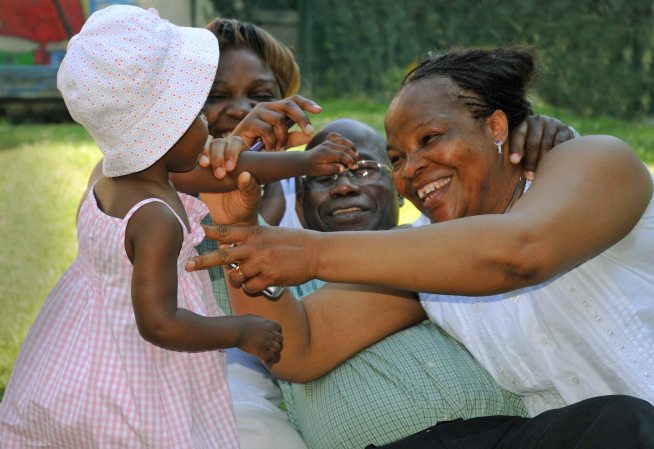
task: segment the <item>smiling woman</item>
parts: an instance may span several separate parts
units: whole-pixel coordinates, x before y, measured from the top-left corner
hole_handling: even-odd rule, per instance
[[[394,166],[394,180],[399,192],[435,222],[447,221],[455,218],[508,211],[509,205],[525,184],[520,167],[505,164],[501,149],[509,134],[520,122],[533,113],[531,106],[524,98],[534,75],[533,50],[517,49],[511,52],[496,52],[494,62],[479,68],[479,56],[474,53],[455,52],[426,61],[405,77],[402,93],[395,99],[386,117],[386,124],[388,131],[388,154]],[[474,151],[479,142],[488,142],[484,151]],[[430,103],[438,104],[440,113],[432,114]],[[473,70],[482,70],[484,75],[475,74]]]
[[[216,76],[204,109],[209,125],[209,135],[218,138],[229,136],[250,111],[259,103],[279,100],[297,94],[300,86],[300,71],[291,51],[264,30],[253,24],[233,19],[225,19],[217,18],[205,27],[213,32],[218,38],[221,56]],[[281,221],[285,208],[285,202],[281,184],[278,182],[269,184],[265,187],[260,212],[262,217],[270,224],[277,224]],[[211,210],[214,201],[218,201],[218,197],[210,195],[203,195],[202,199]]]
[[[501,48],[490,50],[461,50],[435,56],[421,63],[400,89],[388,111],[385,122],[395,188],[431,218],[431,225],[416,229],[369,232],[319,233],[288,229],[223,227],[208,230],[207,236],[237,245],[195,262],[195,269],[210,261],[221,263],[238,262],[244,279],[230,273],[234,286],[229,295],[236,313],[256,313],[281,323],[284,330],[284,356],[270,369],[282,379],[303,383],[320,377],[363,349],[421,319],[411,299],[375,293],[376,286],[365,290],[365,297],[340,292],[319,291],[299,303],[287,293],[275,302],[255,301],[242,290],[257,291],[269,285],[298,285],[315,278],[330,282],[381,286],[420,292],[421,303],[430,319],[463,344],[501,386],[521,396],[532,418],[504,417],[481,418],[439,426],[427,436],[461,447],[654,447],[654,407],[654,362],[651,350],[654,327],[654,207],[652,175],[625,143],[610,136],[583,137],[561,144],[542,157],[537,178],[526,184],[522,167],[510,163],[509,132],[531,109],[524,96],[535,67],[531,49]],[[466,433],[466,445],[452,436]],[[408,444],[404,447],[440,447]]]
[[[291,52],[264,30],[252,24],[232,19],[217,19],[205,26],[218,37],[221,54],[221,58],[215,80],[205,106],[205,114],[210,124],[209,133],[215,137],[224,137],[230,134],[253,107],[260,102],[274,101],[294,95],[298,92],[300,85],[300,76],[299,69]]]

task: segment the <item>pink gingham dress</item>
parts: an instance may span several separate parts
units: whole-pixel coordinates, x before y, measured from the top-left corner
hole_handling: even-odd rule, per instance
[[[127,223],[134,212],[145,204],[161,200],[149,199],[139,203],[121,220],[100,212],[92,191],[83,203],[78,220],[79,255],[49,295],[23,343],[0,409],[0,448],[46,447],[51,448],[238,448],[237,432],[226,374],[224,350],[191,353],[165,350],[146,342],[138,333],[131,301],[132,266],[125,252],[124,239]],[[205,237],[199,222],[208,212],[206,206],[194,198],[180,194],[191,225],[191,233],[187,233],[178,259],[178,306],[206,316],[222,315],[213,298],[208,272],[185,272],[184,261],[197,254],[194,247]]]

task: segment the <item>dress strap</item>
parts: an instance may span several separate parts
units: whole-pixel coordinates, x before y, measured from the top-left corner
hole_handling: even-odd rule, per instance
[[[163,204],[167,206],[175,216],[180,224],[182,228],[185,232],[185,235],[189,233],[188,229],[177,213],[173,209],[173,208],[164,201],[160,199],[156,198],[150,198],[140,202],[133,206],[123,219],[123,226],[126,228],[128,222],[132,215],[139,209],[143,206],[150,203],[154,202],[158,202]]]
[[[131,262],[128,257],[125,247],[125,237],[127,225],[132,215],[143,206],[150,203],[154,202],[158,202],[162,203],[168,207],[172,212],[175,216],[180,224],[183,230],[185,239],[188,234],[188,230],[183,222],[176,212],[172,208],[172,207],[162,200],[157,198],[151,198],[141,201],[131,208],[122,220],[122,227],[119,239],[123,260],[127,263],[131,265]]]

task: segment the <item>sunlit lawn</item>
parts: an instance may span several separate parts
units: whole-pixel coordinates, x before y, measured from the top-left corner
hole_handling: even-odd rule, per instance
[[[0,399],[4,391],[20,345],[46,296],[76,255],[75,211],[91,170],[101,155],[84,129],[75,124],[10,126],[0,124],[0,304]],[[643,122],[633,123],[604,118],[596,119],[584,118],[548,108],[540,108],[538,113],[554,116],[573,126],[582,134],[611,134],[622,138],[632,146],[641,158],[654,168],[654,127]],[[343,117],[352,117],[368,123],[383,131],[384,105],[356,102],[329,101],[321,103],[324,112],[313,119],[316,129],[332,119]],[[406,208],[403,218],[406,222],[415,218],[415,212]]]

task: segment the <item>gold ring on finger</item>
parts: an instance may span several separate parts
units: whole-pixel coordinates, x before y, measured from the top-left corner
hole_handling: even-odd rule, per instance
[[[241,278],[241,283],[244,283],[248,280],[247,279],[243,274],[240,269],[240,265],[237,265],[235,269],[240,276]]]

